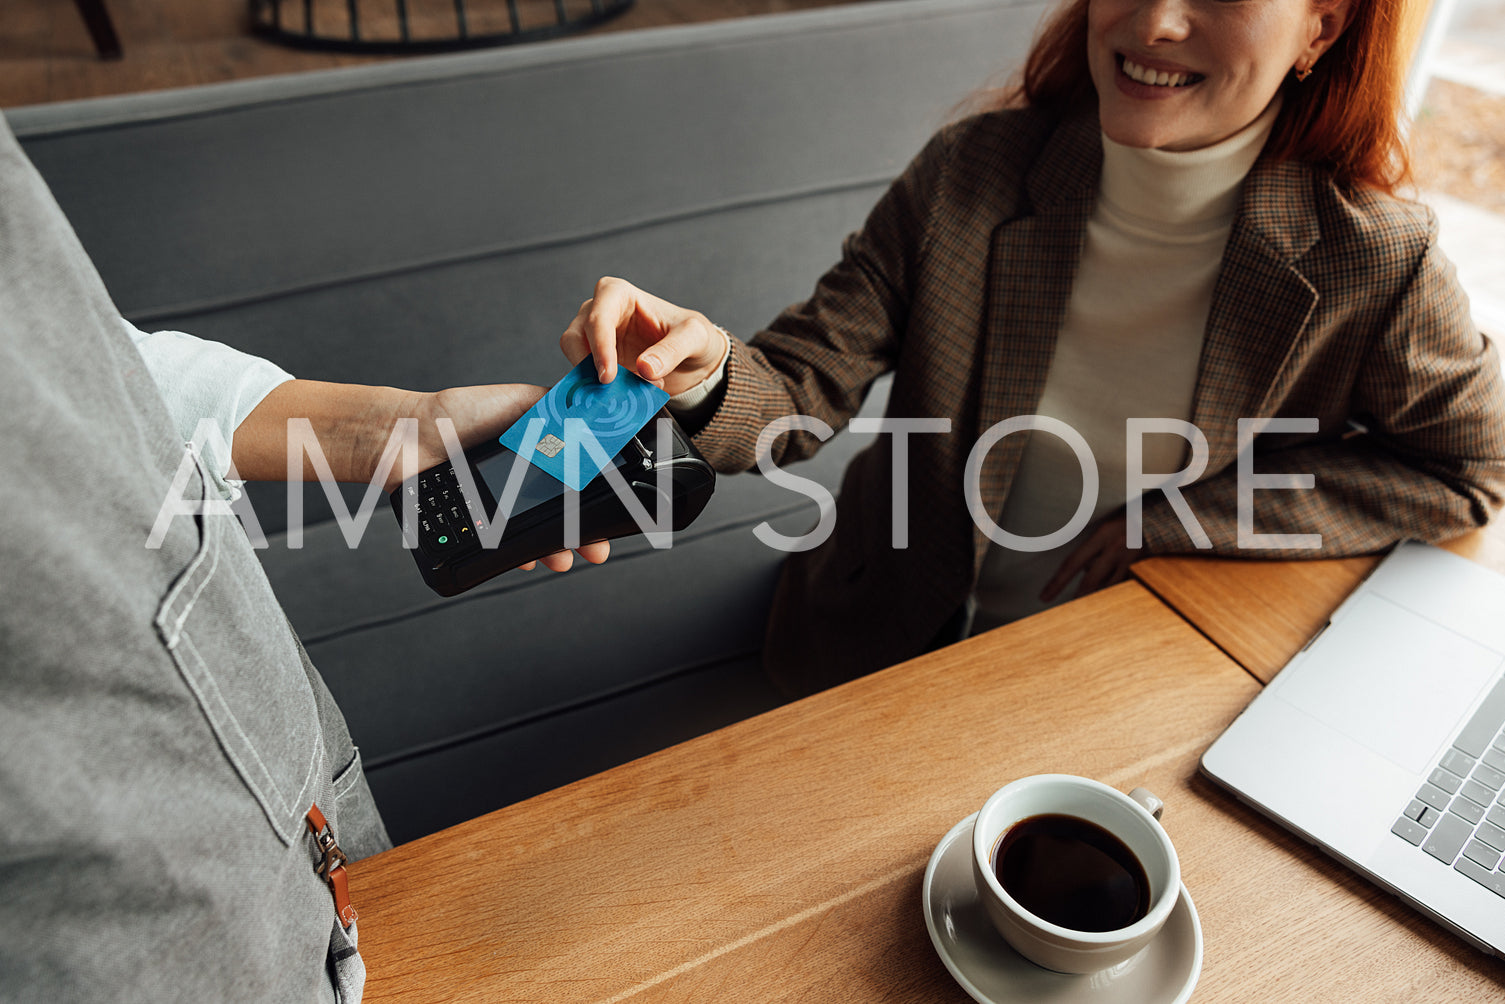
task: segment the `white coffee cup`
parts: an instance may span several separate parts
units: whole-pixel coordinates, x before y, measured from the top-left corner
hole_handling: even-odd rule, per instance
[[[1014,781],[993,794],[978,813],[973,830],[973,864],[977,890],[991,921],[1011,947],[1035,964],[1060,973],[1083,974],[1097,972],[1124,962],[1146,947],[1166,923],[1181,894],[1179,862],[1175,849],[1158,820],[1164,803],[1140,787],[1127,795],[1099,781],[1070,775],[1044,773]],[[995,871],[994,856],[1004,834],[1014,825],[1031,817],[1052,814],[1072,816],[1097,824],[1123,842],[1143,866],[1150,885],[1148,913],[1127,927],[1103,932],[1080,931],[1060,926],[1031,913],[1004,889]]]

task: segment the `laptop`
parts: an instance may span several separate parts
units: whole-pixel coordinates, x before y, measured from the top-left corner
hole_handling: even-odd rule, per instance
[[[1505,577],[1440,548],[1409,541],[1397,546],[1202,757],[1202,771],[1238,796],[1432,917],[1483,951],[1505,957],[1505,720]]]

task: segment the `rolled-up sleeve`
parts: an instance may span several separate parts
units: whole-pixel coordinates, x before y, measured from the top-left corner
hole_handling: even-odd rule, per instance
[[[218,342],[175,331],[143,332],[128,322],[122,321],[162,394],[175,425],[184,442],[195,442],[222,498],[236,499],[240,482],[231,478],[231,449],[235,429],[275,387],[294,377],[276,364]],[[208,434],[201,424],[208,419],[218,435]]]

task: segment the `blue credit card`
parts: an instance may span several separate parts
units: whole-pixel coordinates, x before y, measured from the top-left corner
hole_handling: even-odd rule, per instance
[[[592,357],[585,358],[500,437],[500,443],[572,489],[579,491],[651,420],[669,399],[669,394],[620,365],[611,384],[599,383]]]

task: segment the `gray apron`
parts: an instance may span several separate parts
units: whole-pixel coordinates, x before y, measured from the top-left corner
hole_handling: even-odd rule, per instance
[[[303,820],[312,803],[320,806],[342,848],[354,859],[390,846],[341,714],[298,643],[237,521],[222,515],[176,517],[159,549],[144,546],[179,464],[197,462],[175,433],[164,404],[101,282],[55,202],[0,119],[0,887],[0,1000],[356,1000],[364,970],[315,865],[321,858]],[[203,492],[202,469],[189,478],[190,492]]]

